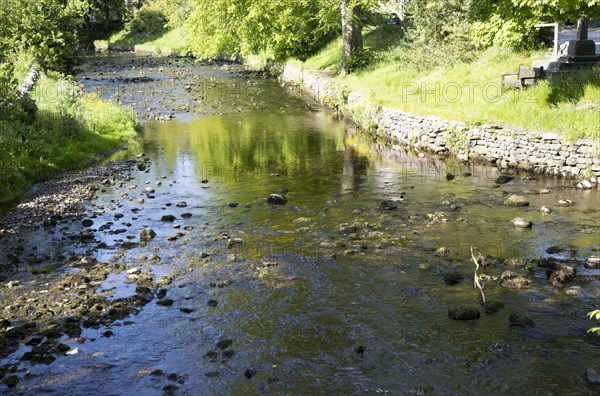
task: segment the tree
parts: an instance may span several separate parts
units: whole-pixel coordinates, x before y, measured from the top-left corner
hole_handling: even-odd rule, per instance
[[[76,29],[76,24],[72,15],[66,6],[66,0],[1,0],[0,5],[0,51],[7,53],[22,51],[30,52],[41,66],[52,70],[67,71],[73,67],[76,61],[78,43]]]
[[[361,12],[361,4],[350,0],[342,0],[340,5],[341,9],[342,39],[342,70],[350,73],[352,57],[358,52],[363,50],[362,24],[360,20]]]
[[[542,22],[559,22],[576,21],[584,15],[591,17],[600,17],[600,0],[473,0],[470,15],[474,22],[472,27],[473,39],[478,46],[500,45],[510,47],[532,47],[540,43],[540,33],[533,25]]]
[[[68,0],[70,10],[74,17],[79,17],[81,25],[83,29],[81,32],[83,45],[86,50],[90,50],[94,48],[94,40],[98,38],[102,38],[108,35],[117,29],[121,28],[123,23],[129,12],[128,2],[122,0]]]
[[[223,55],[240,55],[245,56],[251,54],[268,53],[278,60],[293,56],[306,58],[325,43],[339,28],[339,20],[335,17],[338,12],[329,0],[190,0],[192,10],[185,24],[189,44],[194,55],[200,58],[213,58]]]

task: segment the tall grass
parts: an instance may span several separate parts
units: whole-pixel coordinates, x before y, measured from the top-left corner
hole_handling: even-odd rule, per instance
[[[334,40],[318,54],[300,64],[307,69],[323,71],[334,76],[335,82],[361,94],[376,104],[419,114],[429,114],[474,124],[495,123],[537,131],[547,131],[563,133],[566,139],[590,138],[600,141],[600,69],[573,72],[544,81],[524,91],[512,90],[500,96],[500,74],[515,73],[519,64],[530,65],[534,59],[545,59],[546,53],[538,51],[515,51],[499,48],[476,50],[460,53],[450,46],[431,48],[418,48],[403,40],[401,32],[391,32],[389,26],[366,33],[364,42],[375,54],[367,66],[353,74],[339,75],[341,63],[341,40]],[[388,35],[386,40],[380,40],[383,33]]]

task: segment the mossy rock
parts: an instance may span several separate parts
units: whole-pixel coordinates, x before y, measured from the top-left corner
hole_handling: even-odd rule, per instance
[[[504,205],[514,207],[520,207],[527,206],[529,205],[529,201],[523,196],[515,195],[511,195],[504,203]]]
[[[448,318],[455,320],[467,320],[478,319],[480,316],[480,311],[476,306],[472,305],[461,305],[456,308],[448,308]]]

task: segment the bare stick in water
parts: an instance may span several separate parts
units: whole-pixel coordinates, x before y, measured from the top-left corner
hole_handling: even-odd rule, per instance
[[[479,268],[479,264],[476,257],[475,256],[474,251],[476,250],[481,253],[483,253],[478,249],[472,246],[471,247],[471,252],[472,258],[475,264],[476,268],[474,272],[474,287],[478,288],[480,292],[482,299],[483,303],[487,302],[486,301],[485,295],[483,290],[485,284],[482,284],[479,276],[477,272]]]

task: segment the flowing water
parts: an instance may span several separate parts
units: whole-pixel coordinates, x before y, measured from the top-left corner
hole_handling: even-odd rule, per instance
[[[173,306],[159,306],[152,300],[139,314],[110,325],[113,337],[100,337],[108,328],[84,329],[85,343],[63,340],[79,350],[77,354],[59,357],[52,365],[26,366],[33,377],[12,390],[28,394],[149,395],[171,392],[187,395],[337,394],[584,395],[600,391],[584,379],[586,367],[600,368],[600,338],[585,333],[594,324],[584,314],[600,305],[600,270],[584,268],[586,257],[598,255],[600,228],[599,190],[575,190],[569,181],[521,175],[499,187],[493,183],[499,173],[495,168],[454,163],[388,148],[336,118],[334,114],[272,80],[220,65],[194,65],[184,60],[153,60],[118,57],[91,59],[81,82],[107,96],[116,95],[142,112],[173,113],[176,119],[167,123],[149,122],[132,153],[145,153],[149,164],[121,186],[104,187],[96,199],[95,237],[106,244],[93,252],[100,263],[116,258],[157,278],[169,274],[173,279],[166,292]],[[497,280],[486,283],[486,298],[504,302],[505,309],[466,322],[448,319],[448,309],[463,304],[479,304],[479,294],[472,281],[471,245],[498,259],[552,257],[569,261],[578,271],[577,279],[560,288],[549,283],[545,269],[494,265],[479,271],[497,277],[508,268],[531,279],[532,287],[520,290],[504,288]],[[111,274],[101,286],[116,299],[135,295],[135,284],[125,284],[126,273]],[[48,251],[67,251],[77,248],[34,232],[26,239]],[[150,227],[158,234],[150,243],[120,250],[126,234],[136,238],[143,227]],[[502,205],[510,194],[525,194],[531,205],[519,209]],[[508,315],[520,311],[536,323],[529,327],[509,326]],[[447,286],[441,277],[452,269],[464,274],[463,282]],[[266,198],[274,192],[288,197],[286,206],[266,205]],[[517,230],[509,220],[521,216],[535,223],[531,229]],[[116,234],[96,228],[110,221],[127,231]],[[153,81],[126,83],[132,76],[150,76]],[[226,353],[216,345],[225,338],[233,341]],[[554,210],[544,217],[538,209],[545,204]],[[559,199],[574,201],[571,207],[556,206]],[[396,211],[382,208],[382,200],[397,206]],[[159,221],[167,213],[176,216],[175,222]],[[563,252],[545,253],[552,246],[563,246]],[[27,346],[4,360],[18,359]],[[160,255],[160,263],[146,260],[151,255]],[[233,244],[231,238],[242,238],[243,244]]]

